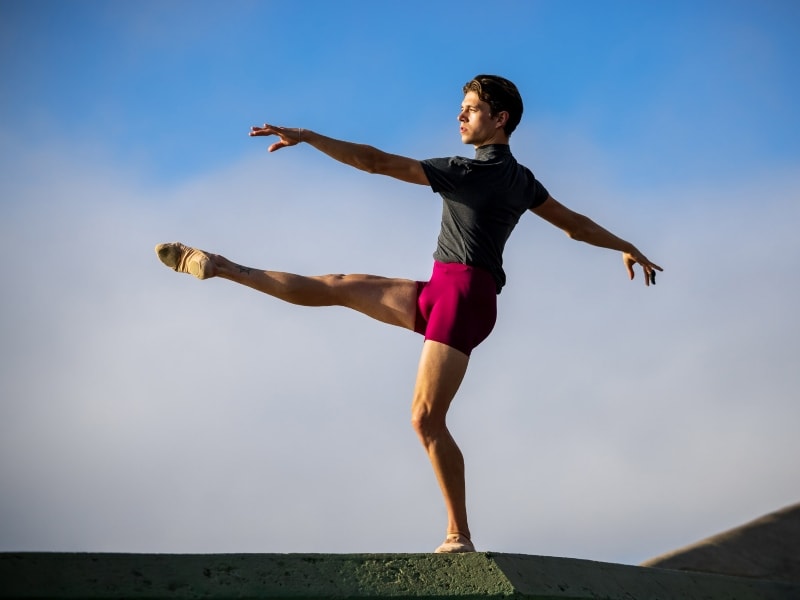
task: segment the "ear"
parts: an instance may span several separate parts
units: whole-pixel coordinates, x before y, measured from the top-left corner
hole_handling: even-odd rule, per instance
[[[497,120],[497,126],[502,129],[509,119],[509,111],[500,111],[494,116]]]

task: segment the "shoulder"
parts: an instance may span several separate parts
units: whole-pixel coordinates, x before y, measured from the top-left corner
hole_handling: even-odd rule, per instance
[[[473,161],[459,156],[438,158],[427,159],[420,161],[423,170],[434,192],[451,192],[460,186],[472,171]]]
[[[472,167],[473,160],[459,156],[453,156],[451,157],[447,157],[431,158],[422,160],[421,163],[425,166],[435,169],[444,171],[463,170],[468,170]]]
[[[545,203],[549,197],[549,192],[541,182],[537,179],[532,170],[527,167],[520,165],[525,175],[526,185],[526,196],[531,199],[529,208],[533,209]]]

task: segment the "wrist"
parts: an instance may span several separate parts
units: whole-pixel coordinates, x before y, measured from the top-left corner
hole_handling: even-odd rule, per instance
[[[304,128],[298,128],[298,143],[307,143],[314,146],[316,141],[320,137],[319,134],[312,130]]]

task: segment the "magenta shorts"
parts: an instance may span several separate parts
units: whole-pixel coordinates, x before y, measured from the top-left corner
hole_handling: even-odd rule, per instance
[[[425,339],[439,342],[452,347],[468,355],[489,335],[495,325],[497,313],[497,299],[496,284],[492,275],[487,270],[457,263],[442,263],[435,260],[430,282],[417,282],[417,311],[415,327],[416,332],[424,335]]]

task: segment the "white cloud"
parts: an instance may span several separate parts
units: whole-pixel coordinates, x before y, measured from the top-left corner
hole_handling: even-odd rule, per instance
[[[347,171],[302,149],[256,158],[166,190],[96,161],[78,161],[54,146],[51,153],[20,152],[3,178],[0,247],[6,260],[0,324],[4,359],[0,379],[0,539],[7,550],[225,551],[425,551],[439,543],[445,516],[430,467],[409,425],[409,404],[420,341],[414,334],[390,328],[337,308],[313,310],[290,306],[222,281],[201,282],[169,272],[156,261],[153,245],[177,238],[255,266],[307,272],[368,271],[415,278],[427,276],[438,223],[439,201],[427,190]],[[571,242],[532,217],[525,218],[508,249],[509,286],[501,296],[501,318],[494,335],[478,350],[452,413],[452,428],[466,455],[473,529],[479,546],[496,550],[636,562],[797,500],[797,435],[798,284],[792,280],[799,249],[794,231],[800,182],[793,173],[760,173],[715,187],[657,191],[649,204],[657,218],[620,200],[628,190],[591,177],[573,181],[561,199],[580,198],[576,207],[630,237],[666,268],[655,289],[627,280],[617,256]],[[590,146],[576,142],[571,171],[584,174],[597,164]],[[548,163],[549,181],[568,179]]]

